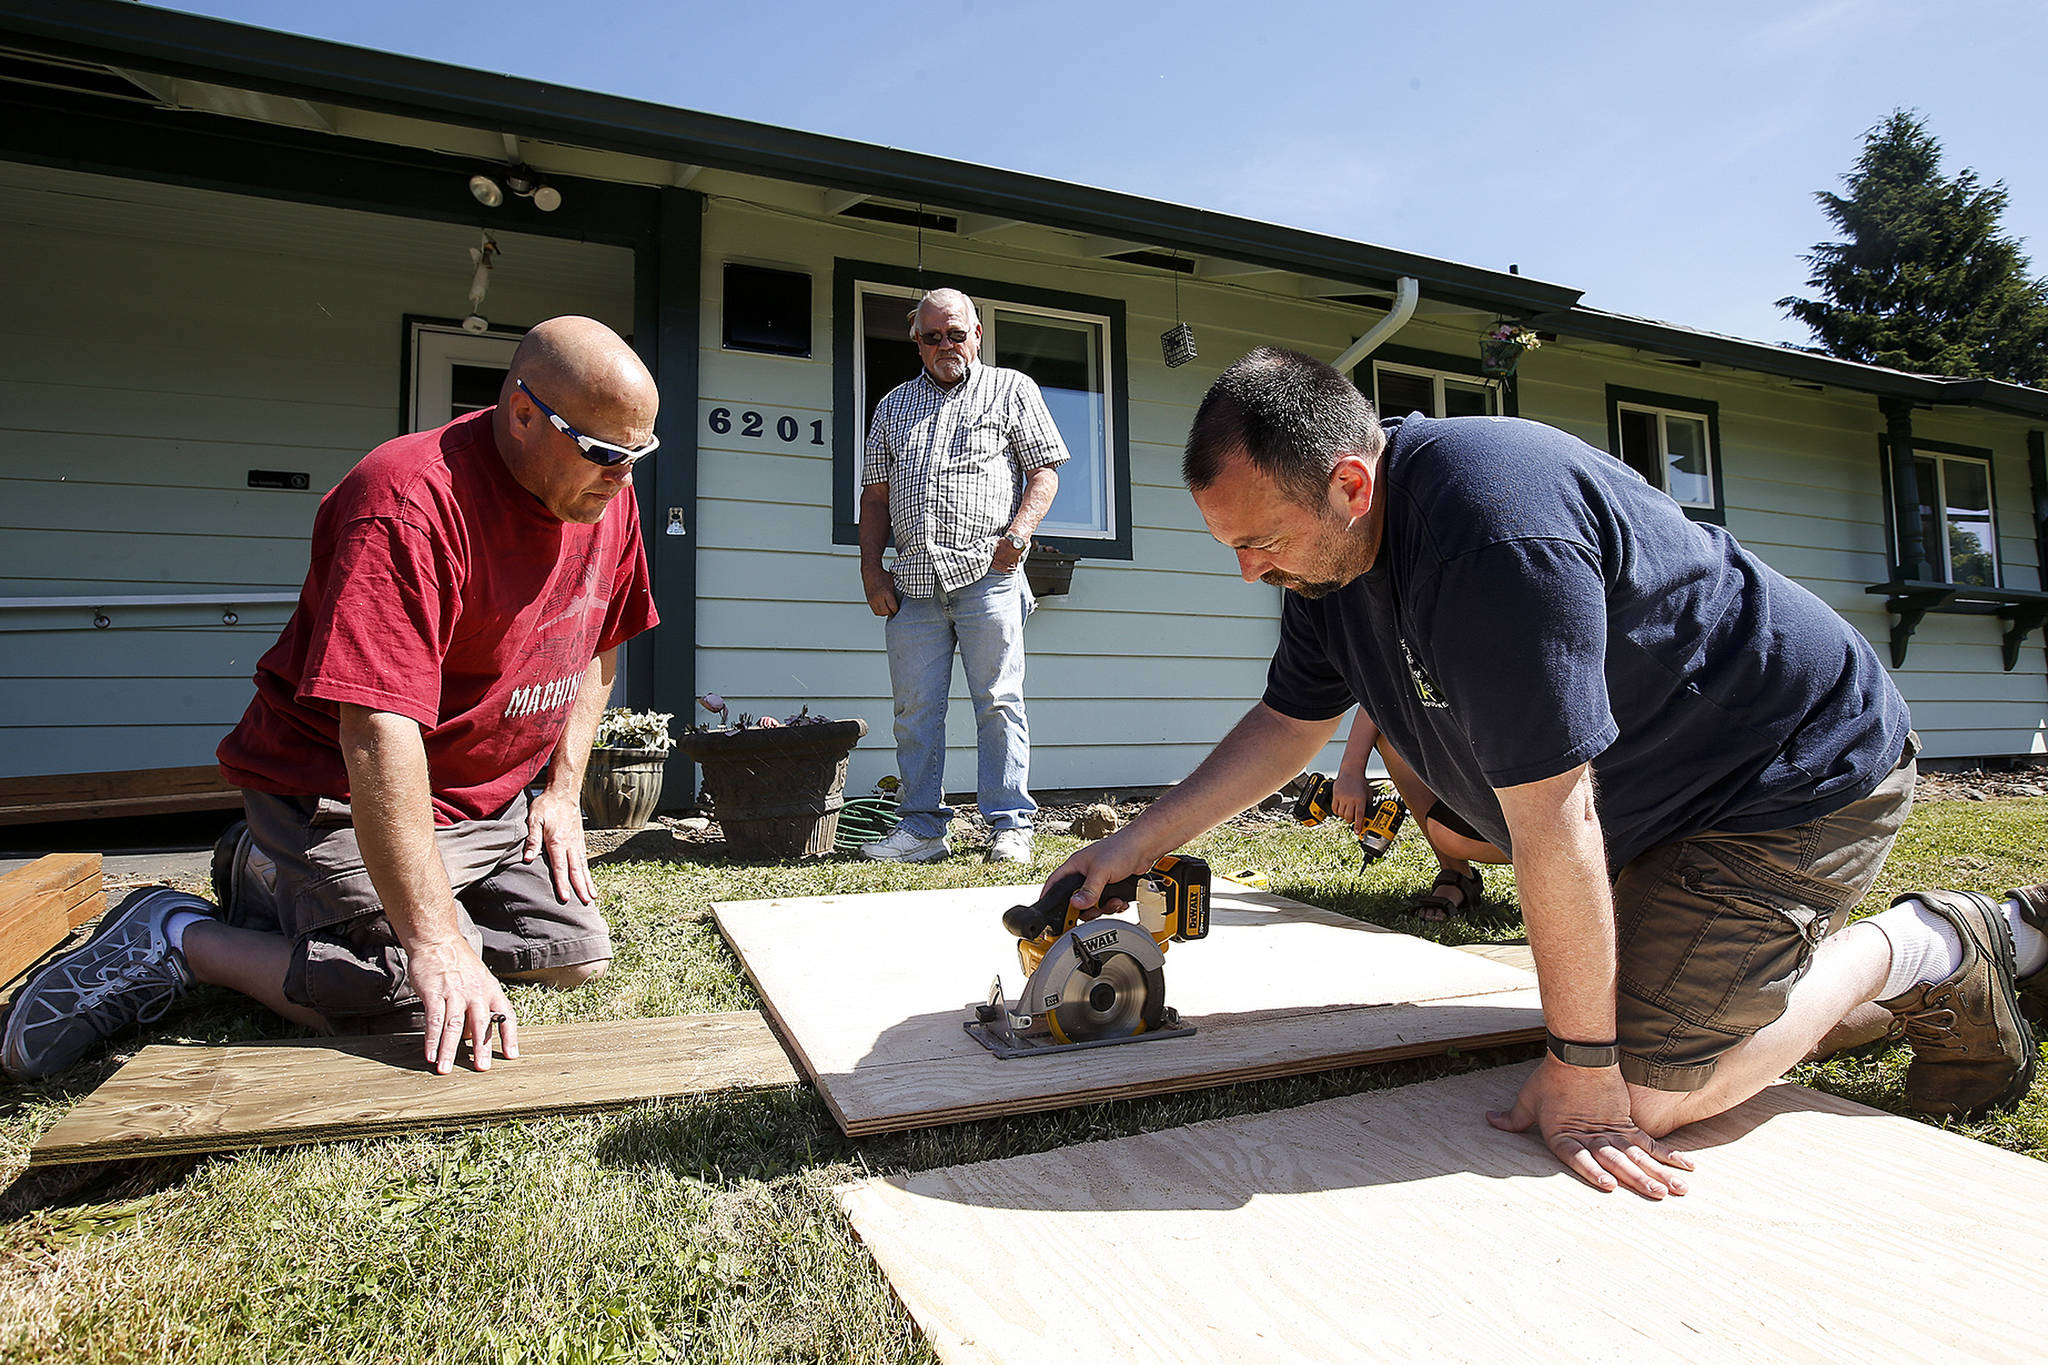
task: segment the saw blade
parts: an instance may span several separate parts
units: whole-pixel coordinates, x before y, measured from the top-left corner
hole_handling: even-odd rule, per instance
[[[1061,1002],[1051,1013],[1052,1032],[1063,1042],[1128,1036],[1142,1031],[1157,1019],[1158,1010],[1152,1011],[1153,1020],[1146,1019],[1150,997],[1145,971],[1131,955],[1114,951],[1101,957],[1101,971],[1092,977],[1081,970],[1078,962],[1061,987]]]
[[[1039,1015],[1059,1042],[1077,1042],[1130,1036],[1157,1027],[1165,1014],[1163,954],[1150,935],[1128,920],[1109,919],[1071,930],[1049,947],[1027,984],[1021,1007]]]

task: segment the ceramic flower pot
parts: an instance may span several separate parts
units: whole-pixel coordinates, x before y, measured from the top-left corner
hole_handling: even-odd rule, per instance
[[[607,829],[617,828],[636,829],[649,824],[661,796],[666,756],[662,750],[593,747],[587,765],[581,794],[586,823],[592,828]]]

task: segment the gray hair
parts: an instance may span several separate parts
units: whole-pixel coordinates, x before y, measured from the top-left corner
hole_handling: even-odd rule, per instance
[[[907,315],[912,335],[918,330],[918,319],[925,305],[932,304],[943,308],[958,304],[964,305],[970,322],[977,326],[981,323],[973,299],[961,291],[948,287],[941,287],[926,292]]]

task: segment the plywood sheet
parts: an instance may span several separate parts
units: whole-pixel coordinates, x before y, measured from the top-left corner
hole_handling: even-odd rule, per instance
[[[1488,1128],[1482,1111],[1507,1106],[1528,1067],[1516,1067],[1024,1157],[843,1186],[836,1197],[942,1359],[952,1365],[1085,1359],[1091,1362],[1616,1361],[2038,1360],[2048,1315],[2040,1268],[2048,1263],[2048,1164],[1799,1087],[1778,1085],[1736,1111],[1674,1136],[1700,1165],[1691,1195],[1654,1204],[1626,1194],[1599,1195],[1572,1179],[1534,1139]]]
[[[861,1135],[1295,1074],[1542,1036],[1533,976],[1512,968],[1220,879],[1214,884],[1210,935],[1169,949],[1166,967],[1169,1002],[1198,1030],[1195,1036],[1047,1057],[997,1059],[967,1036],[961,1025],[998,970],[1012,999],[1024,984],[1012,937],[1000,927],[1001,910],[1038,894],[1032,886],[799,898],[715,904],[717,921],[844,1132]]]
[[[341,1139],[621,1107],[653,1098],[788,1085],[799,1078],[760,1014],[736,1012],[521,1028],[521,1058],[499,1059],[487,1073],[460,1068],[444,1077],[425,1069],[418,1035],[211,1047],[159,1045],[146,1048],[44,1134],[31,1153],[31,1165],[216,1151]]]

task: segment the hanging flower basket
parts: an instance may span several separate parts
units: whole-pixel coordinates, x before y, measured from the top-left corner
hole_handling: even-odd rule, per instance
[[[1502,321],[1480,340],[1480,365],[1482,373],[1490,377],[1504,379],[1514,375],[1521,355],[1526,351],[1536,349],[1542,344],[1535,330],[1516,322]]]
[[[1482,373],[1490,377],[1499,378],[1510,377],[1515,373],[1519,359],[1525,348],[1516,342],[1488,337],[1480,342],[1480,365]]]

